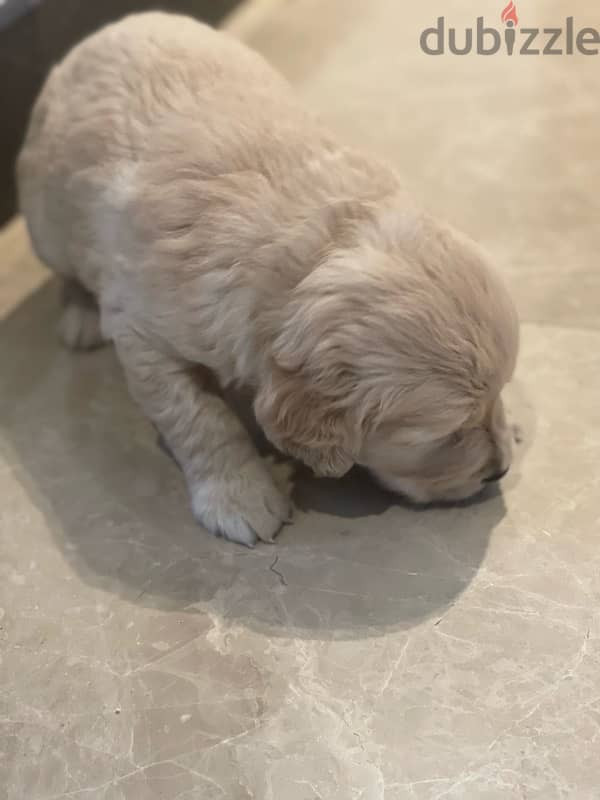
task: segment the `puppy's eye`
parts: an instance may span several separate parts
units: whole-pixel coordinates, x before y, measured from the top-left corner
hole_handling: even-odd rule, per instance
[[[458,446],[462,443],[463,439],[463,435],[461,431],[456,431],[450,434],[449,440],[449,444],[454,447]]]

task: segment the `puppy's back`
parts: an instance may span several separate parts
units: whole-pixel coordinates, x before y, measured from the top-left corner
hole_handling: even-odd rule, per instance
[[[198,151],[206,164],[212,163],[223,141],[224,129],[239,130],[241,123],[249,132],[257,115],[268,116],[267,102],[294,105],[287,84],[261,57],[233,39],[191,19],[180,16],[153,12],[130,16],[95,33],[76,46],[50,74],[33,109],[26,139],[17,163],[20,202],[36,253],[47,265],[68,276],[83,269],[90,243],[81,239],[97,209],[98,198],[114,184],[121,182],[123,172],[140,161],[156,159],[151,150],[159,130],[181,130],[203,118]],[[86,274],[77,275],[86,283]]]
[[[262,58],[231,38],[189,18],[157,12],[129,16],[97,32],[76,46],[51,73],[34,107],[29,129],[18,167],[21,180],[27,181],[34,160],[45,170],[66,168],[60,161],[68,156],[70,172],[124,159],[135,160],[141,157],[150,132],[166,118],[185,116],[191,106],[210,105],[226,104],[232,114],[234,99],[239,103],[257,93],[287,95],[287,84]]]

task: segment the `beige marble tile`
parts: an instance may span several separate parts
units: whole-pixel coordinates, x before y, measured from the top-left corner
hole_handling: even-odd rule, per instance
[[[417,51],[418,31],[446,10],[429,1],[412,6],[386,0],[298,0],[280,5],[263,0],[261,11],[236,20],[236,29],[277,64],[343,137],[391,157],[423,200],[486,242],[513,286],[524,319],[521,363],[509,397],[513,415],[523,430],[523,441],[504,491],[470,507],[416,512],[399,504],[356,473],[337,483],[298,477],[295,518],[275,547],[246,551],[208,537],[192,522],[178,469],[157,447],[155,434],[133,406],[111,349],[80,357],[64,352],[55,342],[56,288],[30,254],[19,220],[0,233],[0,782],[7,800],[453,800],[463,799],[594,800],[600,794],[600,357],[597,196],[598,71],[595,59],[433,59]],[[566,15],[561,5],[530,2],[520,8],[523,21],[549,26]],[[458,27],[477,15],[472,5],[461,0],[446,12]],[[592,7],[577,0],[568,9],[577,18],[600,26]]]

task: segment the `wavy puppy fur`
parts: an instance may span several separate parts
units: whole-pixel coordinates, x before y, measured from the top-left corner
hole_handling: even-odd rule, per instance
[[[184,17],[152,13],[128,17],[81,42],[51,73],[37,102],[18,166],[21,205],[37,255],[71,284],[76,280],[98,303],[78,303],[78,292],[68,294],[61,331],[67,345],[91,347],[106,338],[114,342],[133,396],[161,432],[185,474],[195,515],[209,530],[248,545],[272,539],[291,511],[285,479],[259,458],[244,429],[223,400],[200,379],[199,364],[211,371],[222,387],[235,382],[253,388],[257,419],[275,446],[308,464],[317,474],[338,476],[359,462],[386,485],[418,501],[467,497],[510,464],[510,443],[499,393],[514,369],[518,343],[518,320],[506,290],[473,243],[417,208],[390,167],[342,145],[296,101],[288,85],[259,56],[232,39]]]

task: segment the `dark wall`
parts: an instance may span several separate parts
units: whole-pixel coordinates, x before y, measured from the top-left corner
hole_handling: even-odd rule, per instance
[[[72,45],[96,29],[129,13],[157,8],[190,15],[215,25],[237,4],[238,0],[167,0],[155,2],[140,0],[8,0],[0,9],[0,225],[16,212],[14,176],[14,162],[24,135],[30,109],[48,71]]]

